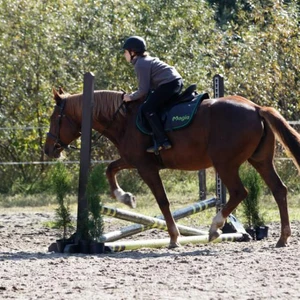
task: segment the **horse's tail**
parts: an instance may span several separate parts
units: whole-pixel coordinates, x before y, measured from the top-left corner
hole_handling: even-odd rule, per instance
[[[284,118],[278,111],[273,108],[269,107],[261,107],[259,111],[260,116],[266,121],[285,148],[288,153],[290,153],[300,174],[300,134],[296,130],[292,128]]]

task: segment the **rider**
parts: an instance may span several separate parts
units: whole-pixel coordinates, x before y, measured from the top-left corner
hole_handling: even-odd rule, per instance
[[[158,113],[164,106],[168,102],[174,97],[180,94],[183,84],[182,78],[175,68],[163,62],[155,57],[151,57],[146,51],[146,44],[144,38],[137,36],[130,36],[125,42],[123,46],[124,54],[126,61],[132,63],[138,80],[138,90],[130,94],[124,94],[124,100],[125,102],[137,100],[149,94],[142,106],[142,111],[152,129],[154,141],[154,145],[146,150],[148,152],[153,153],[163,149],[170,149],[172,146],[166,135]]]

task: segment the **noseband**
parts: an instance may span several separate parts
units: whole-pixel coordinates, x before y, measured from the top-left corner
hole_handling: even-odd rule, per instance
[[[64,150],[77,149],[76,147],[67,145],[60,140],[60,129],[63,116],[64,117],[65,117],[71,122],[69,123],[74,123],[69,117],[64,114],[64,110],[66,101],[66,99],[63,99],[61,103],[61,105],[55,105],[60,109],[60,113],[59,113],[57,122],[58,122],[57,130],[57,134],[55,135],[50,132],[47,133],[47,137],[51,138],[55,143],[54,142],[54,147],[58,149],[63,148]]]

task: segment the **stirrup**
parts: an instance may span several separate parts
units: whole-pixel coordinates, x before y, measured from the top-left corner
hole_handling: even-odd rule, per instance
[[[168,141],[170,140],[165,140],[160,147],[162,147],[162,149],[167,150],[172,148],[172,146],[170,142]]]
[[[163,150],[167,150],[172,148],[172,147],[171,143],[167,140],[166,140],[161,144],[159,144],[159,145],[155,142],[153,146],[149,147],[146,151],[149,153],[155,153],[157,156],[159,153],[159,151]]]
[[[155,153],[157,155],[160,150],[158,146],[156,145],[158,144],[154,144],[154,145],[146,149],[148,150],[145,150],[149,153]]]

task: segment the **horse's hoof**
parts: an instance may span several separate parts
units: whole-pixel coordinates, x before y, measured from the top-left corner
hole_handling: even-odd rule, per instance
[[[208,241],[210,242],[216,239],[220,236],[220,233],[217,231],[209,231],[209,236]]]
[[[287,247],[288,245],[288,243],[286,242],[282,242],[284,241],[279,240],[276,245],[276,249],[277,248]]]
[[[170,242],[169,247],[168,245],[168,249],[172,249],[177,248],[181,246],[180,243],[176,242]]]
[[[136,201],[134,196],[130,193],[125,193],[127,194],[124,194],[122,203],[123,202],[124,204],[129,206],[129,207],[134,209],[135,207],[136,209]]]

